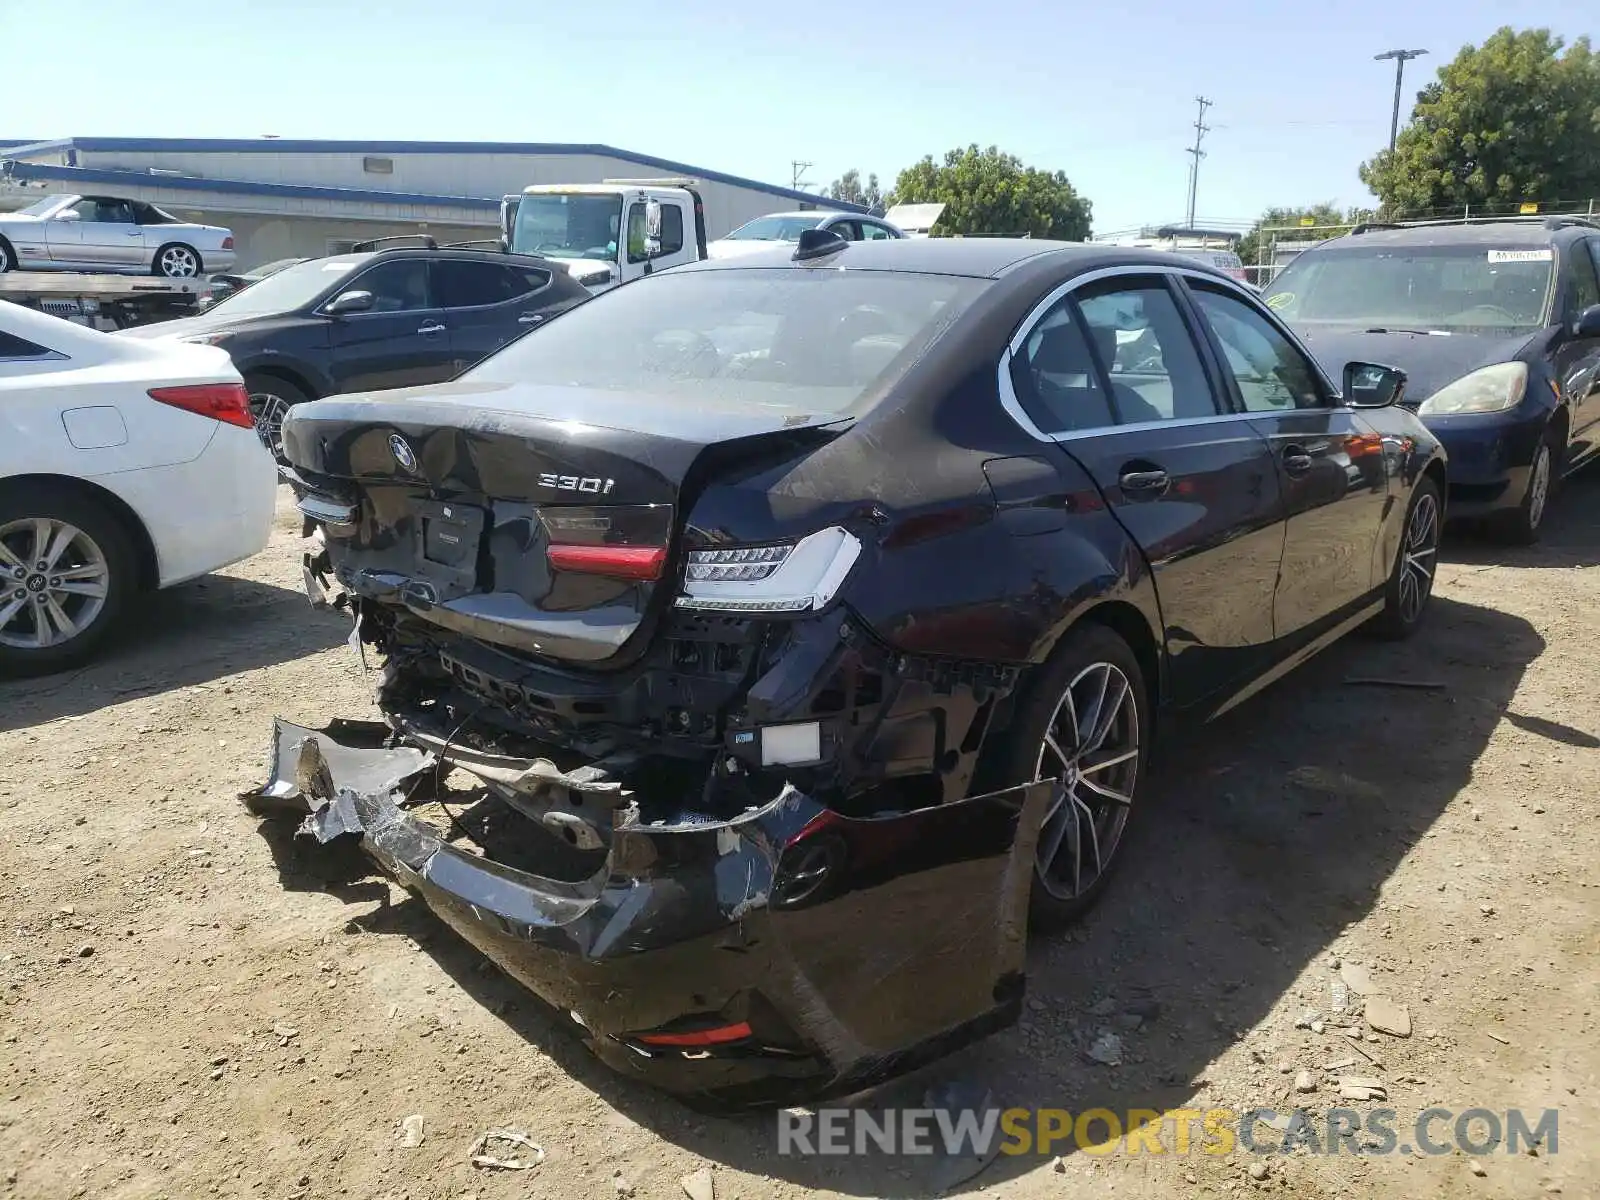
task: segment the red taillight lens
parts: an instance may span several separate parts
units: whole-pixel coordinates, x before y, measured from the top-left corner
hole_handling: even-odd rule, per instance
[[[749,1023],[740,1022],[730,1025],[701,1030],[673,1033],[636,1034],[633,1039],[645,1045],[672,1047],[699,1047],[731,1043],[747,1039],[753,1035]]]
[[[227,236],[222,240],[221,247],[224,250],[234,250],[234,240],[232,236]]]
[[[553,544],[547,546],[547,558],[551,566],[558,569],[638,581],[654,581],[660,578],[666,562],[667,552],[666,547]]]
[[[254,422],[249,409],[248,394],[243,384],[203,384],[150,389],[148,395],[154,400],[215,420],[248,429],[254,429]]]

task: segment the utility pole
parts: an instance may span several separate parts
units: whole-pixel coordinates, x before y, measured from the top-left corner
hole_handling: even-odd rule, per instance
[[[801,190],[803,186],[808,186],[803,183],[804,173],[815,164],[808,161],[792,160],[791,165],[792,169],[791,186],[792,190]]]
[[[1392,154],[1396,147],[1401,102],[1403,70],[1406,62],[1427,54],[1427,49],[1392,49],[1374,56],[1374,61],[1384,61],[1392,59],[1396,62],[1396,73],[1389,148]]]
[[[1200,161],[1204,156],[1201,146],[1204,135],[1211,128],[1204,123],[1206,110],[1214,103],[1206,97],[1197,97],[1198,113],[1194,126],[1196,133],[1194,146],[1185,152],[1193,156],[1190,171],[1186,226],[1192,230],[1195,224],[1197,196],[1198,172]]]

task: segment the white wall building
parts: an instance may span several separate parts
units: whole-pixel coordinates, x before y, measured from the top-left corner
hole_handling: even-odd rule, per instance
[[[258,139],[69,138],[0,148],[0,207],[15,209],[46,193],[109,194],[153,203],[181,217],[229,227],[234,232],[240,270],[277,258],[338,253],[358,239],[425,232],[443,242],[495,237],[500,198],[532,184],[596,183],[615,178],[691,177],[700,181],[708,238],[713,239],[764,213],[801,207],[866,211],[857,206],[807,193],[603,145]]]

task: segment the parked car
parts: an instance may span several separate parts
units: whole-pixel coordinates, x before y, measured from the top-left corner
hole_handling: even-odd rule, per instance
[[[1361,225],[1347,235],[1306,249],[1265,289],[1265,299],[1327,363],[1370,354],[1404,369],[1409,379],[1405,400],[1449,450],[1450,509],[1457,517],[1482,519],[1490,531],[1515,544],[1537,540],[1552,490],[1565,475],[1596,458],[1600,438],[1600,227],[1581,218],[1551,217],[1520,220]]]
[[[1208,247],[1194,247],[1178,245],[1173,248],[1172,252],[1189,259],[1207,264],[1221,271],[1233,279],[1254,289],[1254,285],[1250,284],[1246,270],[1238,254],[1231,250]]]
[[[1265,306],[1225,275],[1164,253],[1022,239],[843,241],[808,230],[795,247],[678,268],[604,295],[440,387],[322,400],[295,408],[283,426],[289,481],[322,549],[307,559],[307,586],[325,604],[359,599],[359,636],[387,660],[378,698],[386,723],[278,728],[272,779],[250,802],[260,812],[296,811],[319,840],[350,834],[472,942],[583,1028],[597,1054],[632,1076],[706,1102],[753,1106],[860,1087],[1011,1022],[1022,1004],[1025,924],[1054,927],[1079,915],[1104,889],[1140,809],[1151,738],[1169,716],[1218,714],[1359,624],[1403,637],[1425,618],[1441,514],[1444,461],[1431,434],[1395,400],[1403,377],[1379,364],[1349,363],[1339,389]],[[490,791],[459,814],[485,859],[400,810],[396,800],[445,764],[475,773]]]
[[[0,301],[0,674],[48,672],[83,662],[99,647],[137,594],[169,587],[255,554],[267,544],[273,522],[277,481],[275,466],[252,430],[243,382],[225,354],[209,347],[130,341]]]
[[[493,251],[438,248],[393,248],[310,260],[275,273],[192,318],[128,329],[119,336],[204,342],[227,350],[244,377],[262,440],[277,453],[283,416],[295,405],[330,394],[441,382],[587,297],[590,293],[561,268],[542,259]]]
[[[776,244],[794,244],[807,229],[827,229],[847,241],[897,240],[907,238],[905,233],[883,218],[843,211],[800,211],[766,215],[748,222],[707,246],[707,253],[710,258],[727,258],[771,248]]]
[[[201,310],[206,309],[252,284],[297,264],[309,261],[306,256],[274,260],[242,273],[233,273],[212,275],[197,298],[197,305]]]
[[[51,195],[15,212],[0,214],[0,272],[14,270],[73,270],[186,278],[230,270],[235,261],[234,240],[230,229],[184,221],[149,203],[108,196]]]

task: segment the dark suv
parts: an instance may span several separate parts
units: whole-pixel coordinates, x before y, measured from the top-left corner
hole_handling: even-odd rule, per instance
[[[1405,398],[1448,450],[1449,506],[1452,516],[1485,518],[1491,530],[1516,543],[1537,539],[1549,494],[1562,476],[1593,458],[1600,445],[1600,226],[1582,218],[1553,216],[1524,219],[1359,225],[1348,235],[1304,251],[1264,290],[1267,303],[1295,329],[1326,366],[1371,357],[1407,373]]]
[[[123,336],[200,341],[225,348],[244,377],[259,432],[275,453],[279,452],[283,416],[296,404],[328,395],[443,382],[565,309],[586,300],[590,293],[557,264],[535,257],[427,244],[421,247],[390,248],[309,260],[269,276],[210,307],[201,316],[126,330]]]

